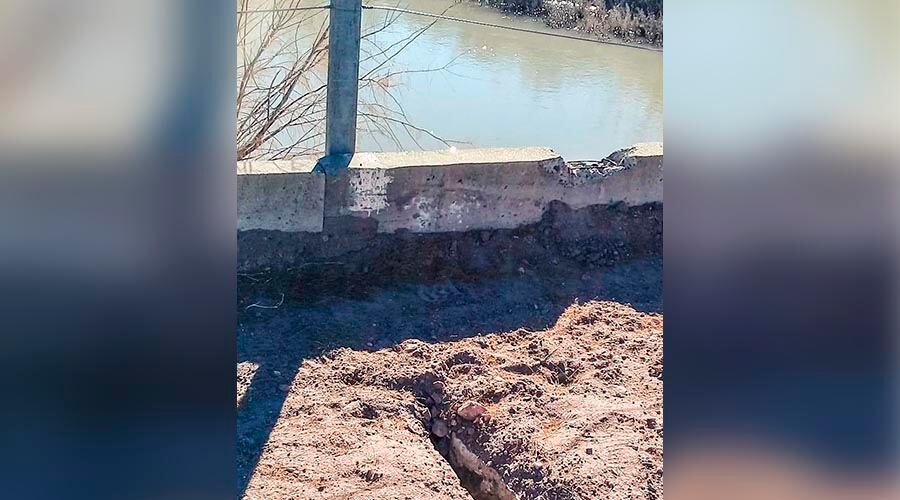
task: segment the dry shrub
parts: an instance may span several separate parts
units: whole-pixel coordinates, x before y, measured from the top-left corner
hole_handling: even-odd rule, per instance
[[[291,10],[310,6],[302,0],[274,0],[263,8],[253,0],[239,0],[237,20],[237,65],[236,140],[238,160],[259,159],[274,160],[323,154],[324,144],[327,82],[325,78],[328,53],[328,15],[326,10]],[[400,102],[392,93],[395,80],[408,73],[439,71],[450,65],[453,61],[440,68],[397,68],[394,58],[433,25],[435,21],[413,31],[394,43],[384,42],[378,35],[391,27],[399,19],[399,13],[389,13],[379,22],[364,26],[361,35],[361,73],[359,77],[358,132],[373,136],[379,135],[399,146],[404,134],[420,147],[415,135],[427,136],[449,146],[443,139],[410,123]]]

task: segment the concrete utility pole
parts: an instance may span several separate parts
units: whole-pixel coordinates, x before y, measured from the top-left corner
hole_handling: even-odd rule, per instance
[[[329,35],[326,116],[326,152],[327,156],[351,154],[355,152],[358,96],[358,89],[361,22],[361,0],[331,0]]]

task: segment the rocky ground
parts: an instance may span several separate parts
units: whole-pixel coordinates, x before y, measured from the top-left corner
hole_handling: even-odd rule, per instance
[[[244,284],[238,338],[238,480],[245,498],[475,499],[529,499],[658,498],[662,496],[662,346],[661,259],[653,258],[602,268],[563,266],[554,274],[524,274],[481,282],[449,281],[382,288],[351,297],[323,296],[305,303],[283,302],[268,288],[266,301],[253,291],[255,281]]]

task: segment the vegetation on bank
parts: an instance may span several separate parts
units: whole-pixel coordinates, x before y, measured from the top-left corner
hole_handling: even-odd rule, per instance
[[[636,44],[643,44],[663,47],[663,0],[479,0],[483,3],[504,10],[543,18],[548,26],[575,30],[605,39],[613,39]]]

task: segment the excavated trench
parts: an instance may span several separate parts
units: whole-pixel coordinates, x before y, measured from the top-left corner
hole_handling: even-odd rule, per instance
[[[423,423],[435,448],[451,467],[468,493],[476,500],[517,500],[517,496],[507,485],[498,471],[486,463],[467,447],[457,434],[465,433],[470,436],[477,432],[483,432],[476,426],[486,417],[480,413],[484,408],[468,406],[471,411],[467,412],[456,402],[449,400],[443,380],[436,380],[431,375],[420,378],[416,388],[416,396],[419,402],[428,408]]]
[[[443,443],[435,443],[439,451],[443,448],[449,448],[445,456],[451,467],[460,479],[462,485],[475,500],[517,500],[516,496],[505,483],[499,473],[480,459],[463,444],[463,442],[451,434],[443,439]]]

